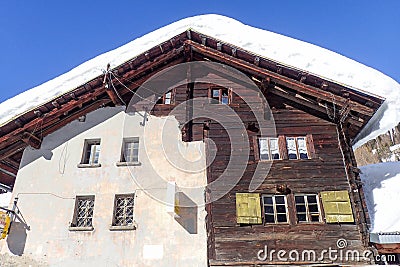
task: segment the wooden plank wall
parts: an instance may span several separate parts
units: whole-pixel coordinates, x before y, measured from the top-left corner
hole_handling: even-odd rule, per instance
[[[257,252],[266,245],[272,249],[289,251],[295,249],[299,251],[312,249],[319,252],[324,249],[336,249],[336,243],[339,238],[345,238],[348,243],[348,249],[365,250],[359,224],[360,216],[355,216],[356,224],[296,223],[294,208],[294,193],[317,193],[329,190],[349,190],[349,183],[346,174],[336,125],[286,105],[284,99],[269,94],[267,98],[275,121],[277,135],[300,136],[312,135],[315,151],[315,158],[305,160],[274,160],[269,173],[256,192],[263,194],[279,194],[276,190],[276,185],[286,184],[292,193],[287,195],[289,202],[289,224],[275,224],[240,226],[236,224],[235,192],[248,192],[251,178],[257,164],[254,155],[253,136],[259,134],[252,129],[247,131],[250,144],[250,154],[245,172],[237,184],[232,183],[230,192],[207,206],[208,255],[210,266],[236,265],[241,262],[248,264],[260,263],[257,259]],[[225,130],[218,122],[198,119],[193,123],[190,140],[201,140],[205,137],[212,138],[218,150],[215,159],[208,168],[208,183],[213,182],[223,173],[229,161],[231,144],[227,131],[238,131],[234,129]],[[257,122],[253,114],[246,103],[234,93],[231,106],[240,117],[245,126]],[[195,83],[193,97],[207,97],[210,84],[199,84]],[[184,102],[187,98],[187,86],[176,87],[175,105]],[[153,110],[153,115],[167,115],[172,108],[164,105],[157,105]],[[206,193],[206,199],[210,198],[220,190],[225,190],[227,185],[223,184],[221,188],[214,186]],[[257,112],[264,112],[264,106],[255,104],[258,108]],[[237,179],[237,172],[231,171],[232,181]],[[360,210],[359,203],[353,203],[353,210]],[[260,99],[253,99],[255,103],[260,103]],[[330,262],[326,255],[323,261]],[[267,168],[269,164],[261,163]],[[224,124],[229,126],[228,120]]]

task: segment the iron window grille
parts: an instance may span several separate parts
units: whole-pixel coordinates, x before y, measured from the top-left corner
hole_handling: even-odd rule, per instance
[[[73,221],[71,224],[71,227],[81,227],[85,228],[92,227],[94,207],[94,202],[95,198],[92,194],[91,196],[77,196],[76,198],[74,214]]]
[[[133,226],[134,224],[134,194],[126,194],[122,195],[116,195],[115,197],[114,210],[112,226]]]

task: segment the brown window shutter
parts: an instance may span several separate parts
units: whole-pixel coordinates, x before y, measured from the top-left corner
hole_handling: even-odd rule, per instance
[[[288,159],[287,149],[285,136],[281,135],[278,136],[278,141],[279,151],[282,159]]]
[[[260,158],[259,153],[258,137],[257,136],[253,136],[253,143],[254,155],[255,161],[259,161]]]
[[[309,154],[309,158],[314,158],[316,157],[315,152],[315,150],[312,136],[311,134],[307,134],[306,139],[307,150]]]

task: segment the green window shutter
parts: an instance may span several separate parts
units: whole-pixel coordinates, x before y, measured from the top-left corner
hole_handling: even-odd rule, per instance
[[[236,206],[237,224],[262,224],[261,209],[260,198],[259,194],[255,193],[236,193]]]
[[[354,222],[353,214],[352,211],[351,204],[348,192],[344,190],[345,191],[329,191],[321,192],[321,197],[324,209],[326,222],[328,223],[347,222]]]

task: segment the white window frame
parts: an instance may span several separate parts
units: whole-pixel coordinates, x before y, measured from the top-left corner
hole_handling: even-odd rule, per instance
[[[294,194],[294,204],[296,216],[297,223],[320,223],[322,222],[321,209],[319,201],[319,195],[317,194]],[[301,212],[301,214],[305,214],[306,216],[306,221],[299,221],[298,217],[296,197],[303,197],[306,210],[305,212]],[[307,196],[315,196],[316,200],[317,207],[319,212],[310,212],[308,204],[308,200]],[[314,214],[315,215],[316,214],[318,213],[318,221],[312,221],[311,219],[311,215]]]
[[[275,195],[263,194],[262,197],[262,212],[265,224],[288,224],[290,223],[287,200],[287,196],[285,195]],[[270,204],[264,204],[264,197],[271,197],[272,199],[272,205],[274,213],[274,222],[266,222],[265,215],[266,215],[264,207]],[[277,197],[283,197],[284,199],[285,209],[285,213],[278,213],[277,211],[276,204],[277,206],[275,198]],[[284,222],[278,222],[278,214],[285,214],[286,216],[286,221]],[[277,205],[281,205],[283,204],[279,204]]]
[[[310,159],[310,154],[307,147],[307,137],[305,136],[299,136],[295,137],[286,137],[286,143],[287,155],[289,160]],[[296,152],[296,157],[295,159],[291,159],[290,157],[289,148],[288,143],[289,145],[288,139],[294,139],[295,146]],[[300,153],[299,148],[298,139],[304,139],[305,145],[305,147],[307,158],[300,158]]]
[[[81,162],[78,166],[78,167],[82,167],[89,166],[96,167],[101,166],[100,164],[101,144],[101,139],[85,139],[84,144],[83,154],[82,157]],[[98,156],[96,157],[97,152]]]
[[[262,161],[269,161],[278,160],[282,159],[281,154],[279,150],[279,139],[275,137],[259,137],[257,138],[258,146],[259,160]],[[263,159],[262,156],[263,155],[261,152],[262,147],[260,143],[261,140],[266,140],[267,144],[268,154],[268,159]],[[276,140],[278,156],[278,159],[273,159],[272,157],[271,144],[271,140]]]
[[[158,98],[157,104],[170,105],[172,105],[174,101],[175,90],[173,89],[171,89]],[[171,96],[167,97],[168,93]],[[169,99],[169,103],[167,103],[168,101]]]
[[[215,103],[214,101],[210,100],[211,102],[211,104],[222,104],[227,105],[231,104],[231,90],[230,88],[216,87],[211,87],[210,90],[210,98],[219,102]],[[225,91],[227,91],[227,97],[226,95],[227,103],[224,103],[223,100],[223,91],[227,90]],[[214,91],[218,91],[218,96],[214,96],[213,93]]]
[[[140,145],[139,141],[139,137],[130,137],[128,138],[124,138],[123,140],[121,152],[121,157],[120,162],[129,163],[138,163],[139,161],[139,147]],[[135,156],[136,152],[137,154],[137,160],[130,160],[126,159],[128,158],[126,154],[126,146],[128,143],[132,143],[133,146],[137,143],[137,147],[135,150],[134,146],[131,150],[130,156],[128,157],[133,159]]]

